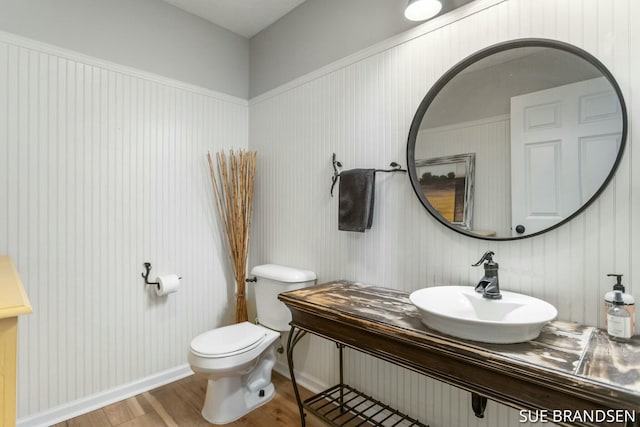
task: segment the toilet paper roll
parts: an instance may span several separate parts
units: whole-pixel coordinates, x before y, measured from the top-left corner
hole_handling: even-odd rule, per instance
[[[176,292],[180,289],[180,278],[176,275],[165,275],[163,276],[158,276],[156,280],[159,284],[156,289],[157,295],[161,296]]]

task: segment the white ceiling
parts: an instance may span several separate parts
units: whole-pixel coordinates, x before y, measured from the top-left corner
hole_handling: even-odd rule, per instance
[[[186,11],[203,18],[235,33],[245,37],[250,38],[273,23],[306,0],[164,0],[167,2]]]

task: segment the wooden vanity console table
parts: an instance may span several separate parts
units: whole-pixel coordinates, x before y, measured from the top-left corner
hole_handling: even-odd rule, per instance
[[[612,342],[603,330],[575,323],[555,321],[547,325],[536,340],[518,344],[485,344],[453,338],[430,329],[423,324],[417,310],[410,302],[406,292],[343,281],[337,281],[280,294],[279,298],[291,311],[292,319],[287,352],[289,366],[303,426],[305,422],[305,409],[317,415],[329,424],[344,425],[349,421],[366,419],[371,425],[387,425],[377,416],[370,416],[371,410],[359,409],[370,407],[360,401],[366,400],[381,413],[390,413],[389,417],[404,417],[412,425],[426,425],[400,413],[343,383],[342,352],[345,346],[471,392],[474,412],[478,417],[483,417],[487,398],[512,407],[541,414],[571,411],[562,421],[547,420],[560,425],[600,426],[604,423],[581,418],[583,414],[616,416],[620,422],[606,423],[611,426],[640,426],[640,337],[636,336],[628,343]],[[340,353],[340,384],[302,402],[299,395],[293,369],[293,352],[296,344],[307,332],[337,343]]]

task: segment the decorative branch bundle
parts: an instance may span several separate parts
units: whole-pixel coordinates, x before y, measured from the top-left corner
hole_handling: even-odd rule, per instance
[[[252,204],[256,159],[256,152],[247,152],[240,150],[237,154],[230,150],[228,163],[224,152],[215,153],[218,169],[217,178],[215,172],[211,154],[207,153],[211,178],[220,217],[225,229],[230,257],[232,261],[237,288],[236,303],[236,322],[248,321],[245,291],[246,270],[252,213]]]

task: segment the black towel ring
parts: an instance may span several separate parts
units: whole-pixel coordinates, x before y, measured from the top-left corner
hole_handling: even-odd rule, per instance
[[[336,159],[336,155],[334,152],[332,155],[332,164],[334,172],[332,178],[331,176],[332,183],[331,187],[330,192],[331,197],[333,197],[333,191],[338,179],[340,176],[340,172],[337,168],[342,168],[341,162]],[[375,169],[374,172],[388,173],[397,172],[402,172],[406,173],[407,171],[406,169],[402,169],[400,164],[396,162],[390,162],[390,169]]]

